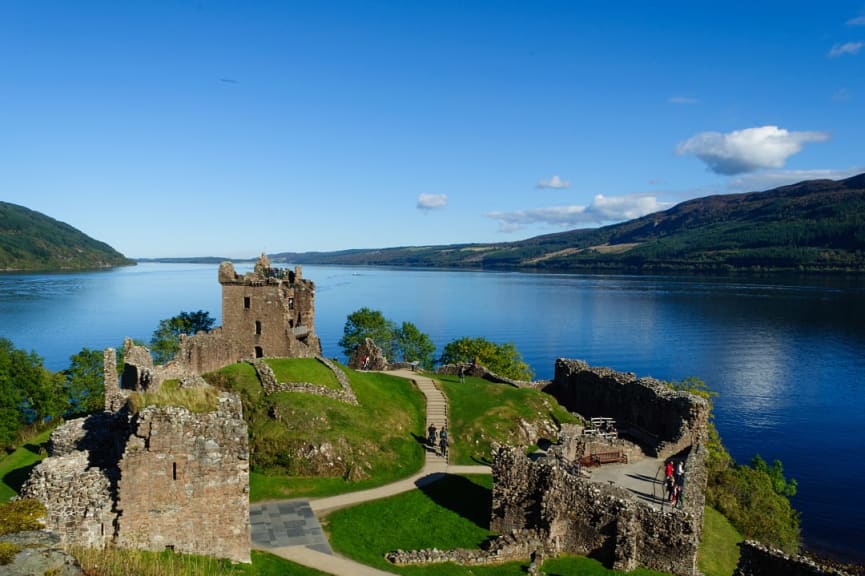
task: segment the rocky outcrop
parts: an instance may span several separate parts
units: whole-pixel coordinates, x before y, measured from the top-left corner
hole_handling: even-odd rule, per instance
[[[388,369],[388,360],[384,355],[382,349],[370,338],[365,338],[363,342],[356,348],[349,360],[348,366],[353,369],[358,370],[367,370],[382,371]]]

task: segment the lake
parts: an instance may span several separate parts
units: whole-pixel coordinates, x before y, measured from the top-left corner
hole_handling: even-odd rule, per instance
[[[786,475],[799,481],[799,493],[792,501],[801,514],[806,545],[848,560],[865,561],[865,494],[860,488],[865,463],[865,278],[827,278],[574,275],[312,266],[304,266],[304,276],[316,282],[316,327],[326,356],[343,358],[337,344],[348,314],[364,306],[381,310],[389,320],[412,322],[441,348],[450,340],[467,336],[514,343],[540,379],[552,378],[555,358],[565,357],[670,381],[697,375],[721,395],[715,400],[716,425],[735,460],[747,463],[756,452],[766,460],[782,459]],[[62,274],[0,274],[0,336],[10,339],[15,346],[41,355],[48,369],[61,370],[81,348],[120,347],[125,336],[148,341],[159,321],[183,311],[206,310],[220,323],[221,294],[216,265],[148,264],[105,271]]]

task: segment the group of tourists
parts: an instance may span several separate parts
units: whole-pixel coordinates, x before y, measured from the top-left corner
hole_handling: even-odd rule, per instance
[[[684,478],[684,464],[682,460],[675,461],[671,459],[665,463],[665,479],[664,484],[667,494],[667,499],[674,506],[681,506],[683,500]]]
[[[428,429],[428,435],[427,440],[428,446],[432,449],[434,453],[440,453],[442,457],[447,457],[448,443],[447,429],[444,425],[438,433],[439,452],[436,451],[436,446],[437,430],[434,424],[431,423]]]

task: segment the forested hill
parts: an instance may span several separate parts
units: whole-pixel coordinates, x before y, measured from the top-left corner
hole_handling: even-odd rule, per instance
[[[693,271],[772,270],[865,272],[865,173],[845,180],[813,180],[761,192],[712,196],[686,201],[670,209],[616,225],[551,234],[511,243],[410,247],[318,253],[276,253],[273,258],[299,263],[447,267],[471,267],[505,269],[627,271]]]
[[[0,202],[0,271],[29,270],[49,271],[99,268],[135,264],[105,243],[93,239],[68,224],[53,219],[43,214],[15,204]]]

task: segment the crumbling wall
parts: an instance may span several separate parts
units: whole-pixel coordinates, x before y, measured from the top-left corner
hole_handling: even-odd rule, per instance
[[[754,541],[739,542],[740,558],[733,576],[774,576],[778,575],[791,576],[849,576],[845,572],[830,567],[822,566],[805,557],[787,555],[781,551],[764,546]]]
[[[207,333],[203,332],[193,335],[181,335],[179,349],[174,361],[187,367],[191,371],[201,375],[234,363],[243,358],[249,358],[253,357],[253,351],[227,334],[220,326]]]
[[[638,378],[632,373],[619,372],[606,368],[593,368],[579,360],[557,359],[555,366],[555,379],[543,390],[554,396],[565,407],[586,417],[611,417],[616,420],[620,432],[628,435],[641,444],[648,453],[663,458],[679,452],[694,444],[703,441],[709,414],[709,405],[704,399],[689,393],[673,390],[663,382],[650,378]]]
[[[496,450],[493,465],[493,492],[491,530],[501,534],[527,531],[545,534],[550,548],[555,553],[591,555],[615,569],[628,571],[640,566],[660,571],[689,576],[697,574],[696,560],[702,529],[702,509],[696,502],[681,509],[658,510],[638,500],[626,490],[617,486],[592,483],[575,475],[572,468],[557,458],[544,458],[534,462],[514,447],[501,447]],[[703,491],[706,485],[698,486],[700,474],[695,471],[699,464],[694,462],[695,478],[689,478],[690,490]]]
[[[133,418],[131,435],[119,465],[120,473],[117,508],[119,513],[117,542],[119,546],[157,551],[171,549],[186,553],[217,556],[243,562],[250,562],[250,537],[248,492],[249,470],[247,427],[242,417],[240,401],[235,395],[220,396],[218,411],[204,414],[194,414],[182,407],[146,407]]]
[[[183,552],[221,557],[244,562],[249,562],[250,542],[248,491],[249,474],[247,427],[242,417],[240,400],[236,395],[224,393],[220,397],[218,410],[196,415],[183,408],[149,406],[133,417],[126,411],[98,413],[66,423],[53,431],[49,445],[50,456],[36,466],[21,491],[21,496],[39,499],[47,508],[46,528],[60,535],[65,543],[101,548],[110,544],[152,550],[171,548]]]
[[[129,432],[126,416],[105,412],[69,421],[53,431],[48,446],[49,456],[34,468],[20,492],[21,497],[38,499],[46,506],[46,529],[58,534],[65,543],[101,548],[111,541],[114,535],[116,516],[114,507],[119,473],[117,463]]]

